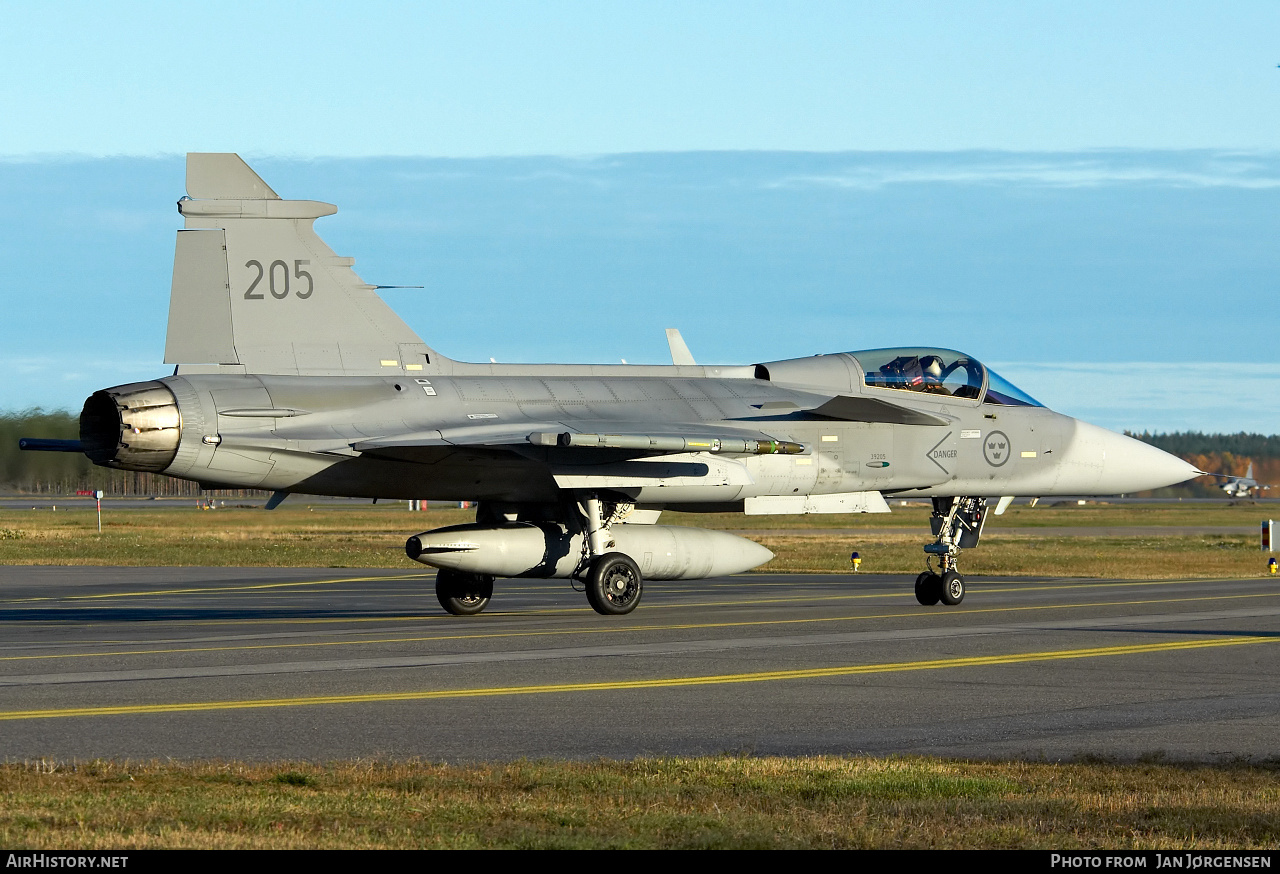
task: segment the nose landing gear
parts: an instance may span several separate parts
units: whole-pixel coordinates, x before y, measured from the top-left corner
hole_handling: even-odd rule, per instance
[[[916,578],[915,587],[915,597],[922,606],[934,606],[940,601],[942,592],[941,585],[941,577],[931,571],[924,571]]]
[[[981,497],[933,498],[933,514],[930,519],[931,529],[937,539],[923,548],[928,557],[928,569],[916,578],[915,593],[918,602],[926,607],[940,602],[949,606],[959,605],[965,596],[965,582],[957,567],[960,549],[976,547],[986,521],[986,501]],[[938,556],[942,574],[936,573],[932,566],[931,556]]]
[[[965,592],[965,582],[963,576],[954,571],[946,571],[941,576],[931,571],[925,571],[917,577],[915,585],[915,595],[918,602],[925,606],[933,606],[940,602],[949,606],[958,605],[963,600]]]

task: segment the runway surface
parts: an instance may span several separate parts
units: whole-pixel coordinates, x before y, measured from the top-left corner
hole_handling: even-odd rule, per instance
[[[627,617],[598,617],[564,581],[501,581],[488,612],[476,617],[447,617],[434,601],[431,574],[315,569],[7,567],[0,570],[0,749],[8,761],[45,757],[308,759],[379,757],[459,761],[677,754],[915,753],[970,757],[1068,758],[1088,755],[1206,760],[1280,758],[1280,579],[1167,581],[973,579],[959,608],[918,606],[906,578],[871,575],[802,576],[758,574],[686,583],[648,583],[641,608]]]

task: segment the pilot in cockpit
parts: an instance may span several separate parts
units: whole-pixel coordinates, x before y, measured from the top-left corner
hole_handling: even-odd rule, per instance
[[[951,393],[943,383],[944,373],[943,361],[938,355],[927,355],[920,358],[920,366],[923,378],[921,390],[931,393],[950,395]]]

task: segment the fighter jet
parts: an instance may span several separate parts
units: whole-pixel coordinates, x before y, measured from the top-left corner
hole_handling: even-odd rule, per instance
[[[438,569],[434,588],[441,606],[452,615],[478,614],[490,602],[496,578],[566,578],[582,583],[590,606],[604,615],[628,614],[640,603],[644,580],[693,580],[751,570],[774,557],[766,548],[726,532],[657,525],[662,510],[790,514],[890,512],[886,498],[931,498],[931,533],[914,592],[921,605],[959,604],[966,593],[958,555],[979,543],[993,498],[998,515],[1015,496],[1108,495],[1167,486],[1199,474],[1193,466],[1152,446],[1054,412],[971,356],[943,348],[883,348],[735,365],[697,365],[679,333],[670,331],[673,365],[519,365],[454,361],[427,345],[314,232],[314,220],[338,211],[330,203],[283,199],[235,154],[192,153],[187,159],[187,195],[177,203],[186,227],[178,229],[165,353],[173,375],[99,390],[83,404],[79,441],[22,440],[23,449],[84,452],[96,465],[194,480],[203,487],[271,489],[270,509],[292,494],[477,502],[476,521],[409,536],[407,557]]]
[[[1234,498],[1243,498],[1248,497],[1256,491],[1270,488],[1270,485],[1260,485],[1253,477],[1253,464],[1250,460],[1245,477],[1227,476],[1227,481],[1220,486],[1228,495]]]

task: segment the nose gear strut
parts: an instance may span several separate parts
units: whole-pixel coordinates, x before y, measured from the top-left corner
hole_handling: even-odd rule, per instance
[[[960,550],[974,547],[978,544],[986,519],[986,499],[972,497],[933,498],[933,512],[930,520],[931,530],[937,539],[932,543],[924,546],[927,570],[916,577],[915,596],[922,605],[930,606],[941,602],[950,606],[958,604],[963,600],[965,592],[964,578],[958,573],[958,558]],[[935,572],[932,562],[933,555],[938,557],[941,573]]]

